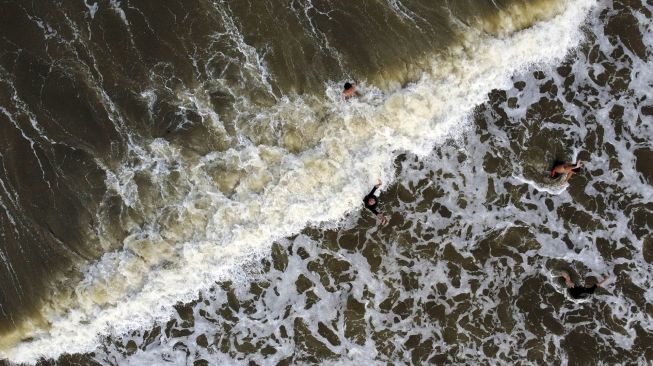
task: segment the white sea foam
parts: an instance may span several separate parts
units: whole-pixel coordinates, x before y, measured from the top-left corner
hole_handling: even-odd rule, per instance
[[[568,186],[568,183],[561,184],[559,181],[557,185],[542,185],[532,180],[525,178],[521,176],[513,176],[514,179],[522,183],[527,184],[532,187],[541,192],[545,192],[550,194],[557,195],[563,193]]]
[[[94,17],[99,7],[99,2],[98,2],[91,4],[85,1],[85,4],[88,9],[91,19],[94,19]]]
[[[282,149],[250,145],[229,151],[224,157],[213,154],[188,159],[178,148],[163,140],[155,140],[138,152],[141,163],[135,166],[127,164],[108,176],[107,185],[122,197],[127,206],[135,207],[139,197],[133,179],[137,171],[152,171],[165,192],[167,179],[175,172],[188,184],[161,200],[179,196],[183,197],[174,210],[157,216],[163,223],[130,224],[131,234],[124,240],[124,250],[106,254],[86,271],[85,278],[75,289],[77,301],[66,313],[50,315],[51,328],[34,335],[33,340],[19,344],[3,355],[16,362],[33,362],[40,356],[53,357],[62,353],[92,351],[97,343],[97,336],[108,332],[123,333],[169,317],[174,303],[194,299],[199,290],[209,288],[216,280],[228,278],[233,268],[252,255],[268,250],[271,242],[297,232],[307,225],[339,220],[344,214],[360,207],[360,197],[366,193],[375,178],[392,181],[391,164],[396,153],[404,150],[426,155],[434,143],[458,130],[476,105],[486,100],[489,90],[510,86],[510,75],[535,63],[557,62],[582,40],[581,25],[594,0],[570,1],[564,14],[507,38],[469,40],[466,49],[453,50],[451,57],[434,60],[433,70],[408,87],[383,97],[379,107],[356,101],[345,103],[339,100],[337,87],[333,84],[326,90],[332,101],[330,109],[343,114],[345,126],[328,125],[321,142],[314,148],[299,154],[290,154]],[[227,196],[215,186],[207,167],[216,162],[235,165],[246,173],[232,196]],[[350,347],[351,360],[364,360],[368,349]],[[184,224],[165,228],[167,217]]]

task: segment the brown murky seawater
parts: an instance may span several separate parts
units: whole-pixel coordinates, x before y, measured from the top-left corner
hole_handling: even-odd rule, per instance
[[[262,1],[45,3],[2,1],[0,16],[0,259],[1,351],[15,361],[45,340],[50,346],[34,353],[47,355],[39,364],[289,365],[294,364],[647,364],[653,361],[653,294],[651,290],[653,206],[653,138],[652,4],[644,2],[600,2],[590,11],[584,27],[585,40],[563,60],[513,69],[511,83],[488,87],[480,103],[460,116],[461,130],[433,137],[428,153],[395,136],[386,140],[374,130],[412,128],[412,115],[429,116],[423,106],[467,92],[466,85],[440,92],[436,86],[474,72],[456,67],[462,58],[511,57],[508,49],[575,3],[547,1],[389,1],[383,2]],[[70,317],[81,334],[94,335],[95,318],[108,324],[88,352],[71,351],[56,319]],[[611,279],[588,300],[570,300],[556,271],[567,270],[578,284],[607,274]],[[381,205],[390,222],[382,227],[357,204],[376,175],[389,179],[380,192]],[[586,164],[567,187],[548,177],[552,162],[581,159]],[[345,103],[338,98],[341,82],[361,80],[361,98]],[[184,283],[206,286],[186,289],[179,302],[163,291],[157,306],[157,288],[183,288]],[[483,53],[485,40],[507,40],[496,54]],[[377,143],[391,145],[386,156],[360,147]],[[120,304],[133,310],[134,324],[110,319],[124,319]],[[324,216],[315,217],[302,203],[324,207]],[[432,100],[416,92],[435,84]],[[277,239],[261,248],[249,243]]]

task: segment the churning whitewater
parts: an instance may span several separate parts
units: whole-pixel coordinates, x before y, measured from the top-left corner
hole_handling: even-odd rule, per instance
[[[510,76],[532,65],[558,62],[583,39],[580,29],[593,1],[577,1],[566,4],[564,11],[552,19],[506,37],[494,38],[469,30],[464,43],[431,60],[430,68],[419,80],[399,90],[384,92],[367,83],[362,84],[363,98],[342,104],[337,85],[329,84],[326,93],[328,97],[317,111],[300,98],[286,98],[259,113],[257,118],[280,123],[287,118],[301,119],[301,129],[312,129],[309,141],[297,142],[313,148],[294,153],[280,147],[257,145],[248,141],[221,153],[187,156],[182,148],[160,137],[142,146],[132,144],[128,161],[113,170],[106,167],[106,186],[120,197],[126,206],[141,212],[146,222],[134,223],[120,250],[109,252],[86,270],[71,299],[61,299],[44,316],[50,327],[30,334],[30,341],[20,343],[5,351],[7,356],[17,362],[34,362],[38,356],[55,357],[63,353],[92,352],[98,342],[98,336],[108,332],[125,333],[169,317],[174,303],[192,301],[200,290],[207,289],[220,279],[227,279],[236,265],[268,251],[273,241],[299,232],[304,226],[336,221],[359,206],[360,197],[375,177],[392,182],[392,161],[398,152],[405,151],[426,155],[435,142],[460,133],[474,108],[485,100],[492,89],[510,87]],[[211,167],[225,166],[238,182],[237,187],[220,190],[211,174]],[[186,97],[220,129],[220,120],[197,94]],[[141,197],[136,178],[144,173],[161,197]],[[221,184],[233,186],[223,175]]]
[[[653,338],[650,244],[651,211],[651,114],[651,5],[578,0],[574,1],[501,2],[490,7],[442,3],[438,9],[410,0],[347,8],[293,0],[287,4],[206,2],[158,5],[111,1],[49,11],[13,1],[6,4],[32,28],[23,36],[6,24],[0,73],[0,115],[8,132],[7,149],[0,151],[0,208],[5,212],[2,223],[3,300],[19,294],[17,302],[4,305],[0,355],[15,363],[35,363],[45,358],[59,364],[336,364],[511,363],[521,359],[533,363],[651,362],[650,354],[639,350]],[[569,271],[578,283],[586,276],[608,275],[607,295],[580,301],[570,299],[556,277],[559,270]],[[377,179],[383,180],[380,199],[390,225],[377,227],[360,202]],[[585,160],[585,167],[565,185],[548,178],[551,162]],[[44,274],[17,260],[42,251]],[[344,101],[341,83],[357,79],[358,96]],[[23,174],[10,153],[33,161]],[[52,202],[50,208],[26,208],[25,200]],[[34,273],[44,280],[38,286],[19,280]],[[17,67],[23,56],[30,60],[27,72]],[[75,107],[57,109],[68,99]]]

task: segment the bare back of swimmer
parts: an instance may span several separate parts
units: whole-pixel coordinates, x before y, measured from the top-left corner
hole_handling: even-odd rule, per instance
[[[551,175],[553,179],[558,175],[567,174],[562,184],[566,183],[577,170],[582,166],[582,163],[579,159],[575,164],[570,164],[568,163],[557,165],[551,170]]]

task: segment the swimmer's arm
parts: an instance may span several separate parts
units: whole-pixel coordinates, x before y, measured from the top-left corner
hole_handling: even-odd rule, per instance
[[[595,284],[596,286],[603,287],[604,283],[610,278],[607,276],[606,275],[603,279]],[[584,288],[589,288],[594,287],[594,285],[585,284]]]
[[[568,288],[572,288],[575,286],[571,279],[569,275],[566,271],[562,271],[558,272],[558,275],[563,277],[565,281],[565,283]]]
[[[374,186],[370,193],[369,192],[368,197],[372,196],[375,192],[381,185],[382,183],[380,179],[378,179],[377,182]]]

